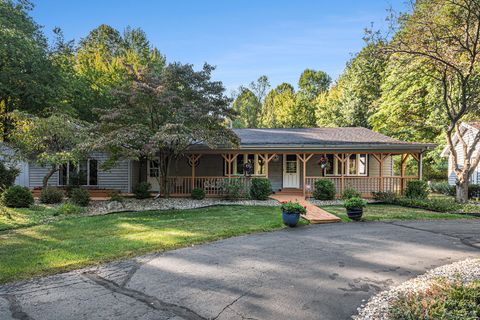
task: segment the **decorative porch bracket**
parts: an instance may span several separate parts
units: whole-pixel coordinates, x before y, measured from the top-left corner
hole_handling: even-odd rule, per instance
[[[195,171],[197,164],[198,166],[198,161],[202,155],[200,154],[192,154],[187,156],[189,163],[190,164],[192,169],[191,174],[191,190],[193,193],[193,189],[195,188]]]
[[[221,155],[226,162],[227,162],[228,166],[228,176],[230,179],[232,170],[232,165],[233,161],[235,161],[238,155],[239,154],[221,154]]]
[[[306,195],[306,165],[309,159],[310,160],[313,156],[315,154],[297,154],[297,158],[302,162],[303,166],[303,196],[305,199]]]

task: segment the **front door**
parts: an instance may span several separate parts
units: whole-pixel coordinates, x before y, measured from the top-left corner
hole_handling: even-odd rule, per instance
[[[285,154],[283,157],[283,188],[299,188],[300,186],[299,164],[297,156],[294,154]]]

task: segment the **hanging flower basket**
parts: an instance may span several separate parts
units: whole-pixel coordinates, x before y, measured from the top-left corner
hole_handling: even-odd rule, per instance
[[[322,156],[318,162],[318,166],[319,165],[321,169],[326,169],[327,171],[330,167],[330,164],[328,158],[324,156]]]

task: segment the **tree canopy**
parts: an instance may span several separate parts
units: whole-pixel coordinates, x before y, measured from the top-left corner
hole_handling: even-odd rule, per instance
[[[226,125],[226,119],[235,117],[235,113],[230,107],[230,99],[224,95],[225,89],[221,83],[211,79],[212,66],[205,64],[201,71],[195,71],[192,65],[176,63],[172,63],[165,67],[160,74],[149,70],[138,71],[130,67],[132,83],[115,92],[117,104],[108,110],[100,109],[100,120],[97,128],[99,135],[96,147],[109,152],[111,161],[119,159],[131,159],[152,158],[160,155],[160,178],[161,193],[168,194],[167,179],[171,160],[182,155],[188,148],[194,144],[202,143],[214,148],[219,145],[234,145],[238,143],[238,138]]]

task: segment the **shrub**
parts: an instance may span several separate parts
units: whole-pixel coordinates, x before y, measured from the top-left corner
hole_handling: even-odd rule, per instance
[[[250,197],[255,200],[267,200],[270,195],[272,192],[272,186],[270,180],[263,178],[253,178],[251,182],[250,193]]]
[[[46,204],[56,204],[62,202],[64,195],[63,191],[53,187],[47,187],[43,189],[42,188],[39,199],[41,203]]]
[[[480,185],[478,184],[472,184],[468,186],[468,188],[469,198],[473,198],[480,197]]]
[[[11,186],[4,191],[2,195],[2,201],[5,206],[15,208],[27,208],[33,204],[34,204],[34,200],[31,192],[28,188],[20,186]]]
[[[443,212],[457,212],[462,209],[462,205],[458,204],[452,199],[441,199],[437,198],[431,199],[415,199],[402,197],[397,199],[394,203],[401,206],[419,208],[432,211]]]
[[[85,207],[86,205],[87,207],[90,201],[90,195],[87,190],[80,188],[75,188],[71,190],[70,199],[71,202],[76,205]]]
[[[14,185],[15,180],[19,173],[18,169],[12,167],[8,168],[5,165],[1,160],[0,163],[0,192],[1,192]]]
[[[244,184],[240,180],[232,179],[234,180],[227,181],[223,186],[223,187],[225,194],[225,198],[229,200],[235,200],[247,198],[247,192]]]
[[[362,208],[366,207],[367,203],[365,200],[359,197],[354,197],[347,199],[344,203],[344,207],[347,209]]]
[[[333,200],[335,197],[336,191],[335,186],[333,182],[329,180],[319,180],[315,181],[315,189],[313,193],[313,197],[318,200]]]
[[[346,188],[342,194],[342,199],[345,200],[350,199],[355,197],[357,198],[361,198],[361,194],[356,190],[352,188]]]
[[[480,319],[480,281],[474,281],[470,283],[464,284],[460,282],[453,282],[441,279],[432,282],[426,290],[422,290],[412,293],[400,295],[396,300],[392,302],[388,312],[389,318],[393,320],[408,319],[437,319],[441,320],[454,319]]]
[[[393,192],[372,192],[372,196],[374,200],[381,201],[385,203],[390,203],[388,204],[394,203],[399,198],[397,194]]]
[[[284,202],[283,204],[282,202],[281,208],[282,212],[288,213],[305,214],[306,212],[306,207],[303,206],[296,202]]]
[[[191,197],[196,200],[201,200],[205,198],[205,190],[201,188],[195,188],[192,190]]]
[[[114,201],[122,203],[124,202],[124,198],[120,193],[119,191],[114,191],[110,193],[110,201]]]
[[[432,182],[430,185],[430,190],[433,192],[438,193],[449,196],[455,196],[456,192],[456,187],[448,184],[448,182],[444,182],[446,181],[442,182]]]
[[[405,191],[405,195],[407,198],[416,199],[425,199],[428,197],[429,191],[428,185],[425,181],[421,180],[413,180],[407,182],[407,186]]]
[[[151,187],[150,183],[146,182],[139,182],[141,183],[136,184],[133,190],[134,195],[136,199],[145,199],[150,197],[150,191]]]
[[[84,209],[83,208],[73,204],[69,203],[63,203],[56,208],[57,210],[57,212],[56,213],[64,215],[77,214],[83,213],[84,211]]]

